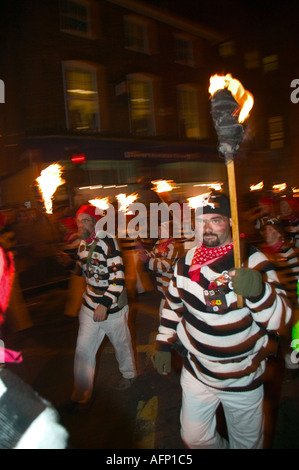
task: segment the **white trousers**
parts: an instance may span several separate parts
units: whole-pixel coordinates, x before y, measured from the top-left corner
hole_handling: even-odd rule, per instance
[[[181,384],[183,392],[181,414],[181,436],[187,448],[196,449],[247,449],[262,448],[263,444],[263,386],[251,391],[241,392],[229,392],[214,389],[205,385],[195,378],[184,367],[181,376]],[[221,402],[225,416],[229,440],[228,443],[216,430],[216,409]]]
[[[120,371],[124,378],[132,378],[136,376],[136,368],[130,333],[128,326],[128,317],[129,307],[126,306],[116,314],[109,315],[107,319],[101,322],[95,322],[93,319],[93,313],[83,305],[80,311],[79,318],[80,324],[77,341],[74,364],[74,387],[71,399],[76,402],[85,403],[89,401],[91,397],[93,389],[96,363],[96,356],[99,348],[106,334],[114,348]]]

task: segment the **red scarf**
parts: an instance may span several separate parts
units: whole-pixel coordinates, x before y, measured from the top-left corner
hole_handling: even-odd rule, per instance
[[[208,265],[215,261],[217,259],[223,256],[230,251],[233,247],[233,243],[231,243],[226,245],[218,247],[209,248],[202,245],[196,248],[189,271],[189,275],[192,281],[198,282],[200,274],[201,267]]]
[[[160,241],[157,247],[158,254],[160,255],[165,252],[168,248],[168,246],[172,241],[172,239],[170,238],[165,241]]]
[[[266,253],[273,254],[278,253],[280,252],[282,247],[283,247],[284,241],[285,240],[282,240],[273,245],[264,245],[264,250]]]

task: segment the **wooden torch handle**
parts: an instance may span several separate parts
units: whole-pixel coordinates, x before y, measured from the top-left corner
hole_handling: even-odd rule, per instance
[[[238,215],[237,200],[236,187],[235,176],[234,159],[227,159],[226,163],[227,169],[228,180],[229,190],[229,194],[231,210],[232,226],[232,233],[234,249],[234,258],[235,268],[241,268],[241,254],[240,245],[239,224]],[[238,308],[243,308],[243,298],[241,295],[237,295],[237,304]]]

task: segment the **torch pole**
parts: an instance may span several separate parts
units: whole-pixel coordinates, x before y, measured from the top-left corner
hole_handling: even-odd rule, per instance
[[[236,269],[241,268],[241,254],[240,245],[239,224],[238,213],[237,200],[236,185],[235,176],[234,159],[226,155],[226,162],[228,179],[229,191],[230,204],[231,208],[232,228],[232,233],[234,249],[234,263]],[[241,295],[237,295],[237,304],[238,308],[243,308],[243,299]]]

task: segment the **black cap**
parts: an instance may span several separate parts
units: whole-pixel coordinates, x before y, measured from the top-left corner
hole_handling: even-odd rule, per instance
[[[210,194],[204,201],[202,206],[203,214],[219,214],[224,215],[228,217],[231,217],[230,203],[228,198],[225,196],[221,194]]]

